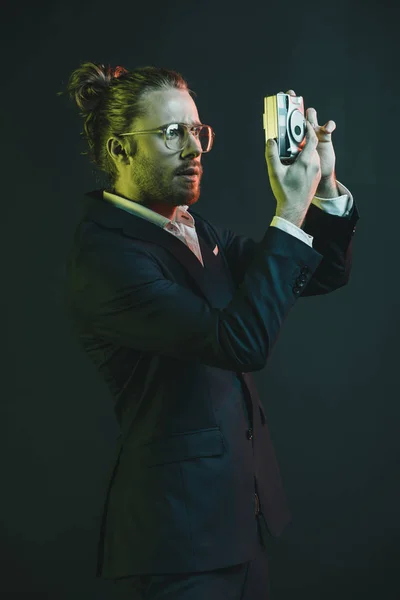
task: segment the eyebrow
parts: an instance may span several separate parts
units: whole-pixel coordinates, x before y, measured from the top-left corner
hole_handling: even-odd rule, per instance
[[[171,121],[167,123],[160,126],[161,127],[165,127],[172,124],[176,123],[178,124],[182,124],[190,126],[198,126],[202,125],[202,123],[198,121],[195,121],[191,123],[187,123],[176,121]]]

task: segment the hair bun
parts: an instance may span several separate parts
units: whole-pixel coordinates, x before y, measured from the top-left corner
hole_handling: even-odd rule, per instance
[[[76,70],[75,75],[76,79],[75,94],[75,100],[84,113],[89,113],[96,109],[103,97],[105,92],[109,86],[110,80],[106,67],[104,65],[90,62],[86,62],[81,64],[80,68]]]
[[[56,95],[68,94],[81,110],[81,115],[85,117],[97,109],[109,87],[117,79],[130,72],[122,66],[118,66],[114,68],[103,64],[86,61],[81,64],[70,76],[65,92],[61,91]]]
[[[83,62],[78,69],[73,72],[68,83],[68,91],[84,114],[92,112],[98,107],[111,83],[115,79],[128,72],[124,67],[117,66],[114,70],[112,67],[97,63],[91,62]]]

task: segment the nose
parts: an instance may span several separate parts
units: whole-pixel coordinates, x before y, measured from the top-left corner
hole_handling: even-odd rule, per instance
[[[182,156],[188,156],[192,155],[198,157],[201,153],[202,155],[202,150],[201,145],[199,140],[193,133],[189,131],[188,134],[188,139],[186,145],[182,151]]]

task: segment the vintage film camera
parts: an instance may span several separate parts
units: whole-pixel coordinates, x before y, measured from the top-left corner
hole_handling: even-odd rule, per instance
[[[280,160],[285,164],[289,164],[293,163],[305,144],[306,124],[304,113],[304,105],[302,96],[293,96],[280,92],[278,94],[271,96],[264,97],[263,126],[265,130],[265,142],[271,138],[275,138],[277,142]]]

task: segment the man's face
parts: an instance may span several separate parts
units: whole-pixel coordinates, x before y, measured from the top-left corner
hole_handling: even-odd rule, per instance
[[[135,136],[137,151],[134,156],[129,157],[129,164],[120,165],[120,178],[115,191],[170,218],[174,217],[177,206],[195,204],[200,196],[200,182],[202,175],[200,142],[191,134],[184,149],[179,151],[166,148],[162,132]],[[190,125],[200,123],[198,112],[192,97],[185,91],[171,88],[167,90],[150,91],[144,99],[147,106],[146,116],[136,119],[130,131],[153,129],[174,122]],[[199,176],[192,181],[177,173],[188,167],[196,167],[199,171]]]

